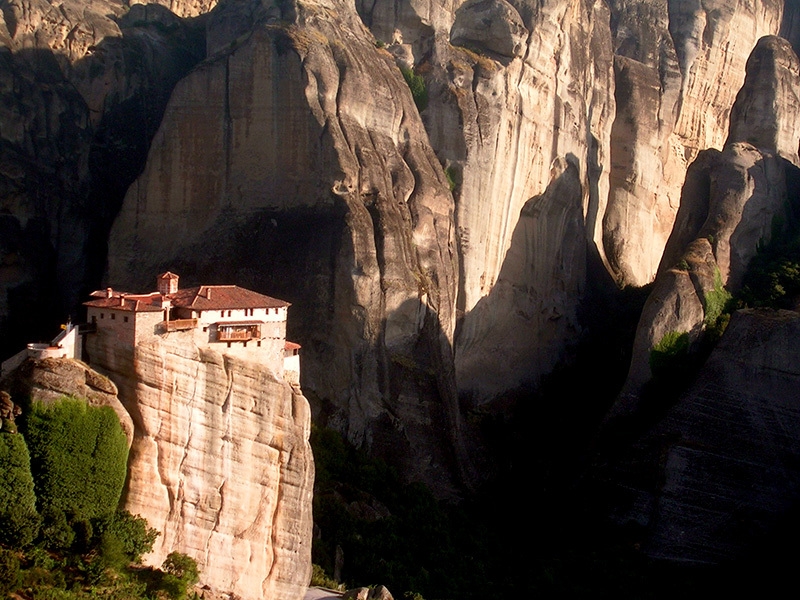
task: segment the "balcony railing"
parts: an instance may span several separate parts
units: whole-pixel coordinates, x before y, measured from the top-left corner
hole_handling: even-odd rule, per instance
[[[181,319],[165,321],[163,323],[164,328],[167,332],[187,330],[193,329],[197,326],[198,320],[195,318],[191,319]]]

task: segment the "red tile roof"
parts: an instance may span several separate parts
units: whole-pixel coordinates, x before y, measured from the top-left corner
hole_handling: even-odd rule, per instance
[[[148,294],[130,294],[109,289],[93,291],[90,296],[97,299],[84,302],[85,306],[134,311],[162,311],[162,302],[166,299],[172,302],[172,306],[191,309],[199,311],[288,307],[291,303],[233,285],[204,285],[197,287],[181,289],[174,293],[163,295],[158,292],[152,292]],[[178,278],[174,274],[167,272],[159,277]]]
[[[273,308],[288,307],[291,303],[232,285],[205,285],[197,287],[182,289],[168,296],[172,302],[173,306],[187,308],[200,311],[209,310],[260,308]]]
[[[160,295],[128,295],[114,294],[112,298],[104,297],[84,303],[84,306],[136,312],[160,312],[164,310],[156,300],[160,300]],[[97,296],[95,291],[91,296]]]
[[[297,350],[301,349],[302,345],[286,340],[284,346],[285,350]]]

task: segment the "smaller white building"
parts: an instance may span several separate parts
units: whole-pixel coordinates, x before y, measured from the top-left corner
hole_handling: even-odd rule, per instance
[[[266,363],[292,381],[299,381],[299,345],[286,340],[286,327],[288,302],[232,285],[205,285],[183,289],[179,289],[179,276],[167,271],[157,277],[157,291],[144,294],[134,294],[117,291],[109,288],[91,293],[93,300],[86,302],[88,321],[97,328],[97,336],[102,343],[101,354],[113,356],[116,350],[130,349],[155,337],[176,335],[186,338],[201,347],[209,347],[250,360]]]
[[[62,326],[62,332],[49,343],[29,343],[25,349],[0,364],[0,379],[4,377],[19,366],[26,358],[33,358],[39,360],[46,358],[81,358],[81,343],[82,339],[77,327],[70,322]]]

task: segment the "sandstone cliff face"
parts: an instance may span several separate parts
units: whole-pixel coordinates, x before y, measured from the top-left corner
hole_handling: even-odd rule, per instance
[[[772,233],[773,217],[785,215],[787,173],[797,168],[776,153],[797,161],[796,149],[789,147],[789,140],[800,140],[800,125],[793,108],[800,86],[797,69],[799,62],[786,41],[778,38],[765,38],[760,41],[748,63],[747,80],[731,112],[733,119],[729,140],[723,152],[709,151],[701,154],[689,170],[673,232],[667,244],[653,291],[643,311],[635,339],[631,369],[622,396],[635,395],[650,377],[649,352],[669,331],[688,332],[695,340],[704,327],[706,301],[722,284],[733,290],[737,288],[748,264],[762,241],[768,241]],[[747,141],[759,144],[758,148]]]
[[[129,476],[123,500],[125,509],[142,516],[161,533],[152,552],[144,560],[159,566],[170,551],[183,552],[198,560],[202,583],[214,590],[249,599],[295,600],[302,597],[310,577],[311,505],[314,469],[310,445],[310,409],[299,388],[279,380],[261,365],[193,346],[189,338],[173,334],[167,339],[158,339],[129,350],[119,349],[112,353],[102,339],[91,339],[88,348],[94,364],[102,368],[119,385],[120,397],[133,419],[136,432],[129,460]]]
[[[636,526],[629,531],[647,554],[655,557],[684,561],[717,563],[737,558],[752,544],[776,529],[800,498],[800,473],[797,468],[800,415],[796,401],[799,370],[797,337],[800,333],[800,317],[796,312],[764,310],[736,312],[724,336],[705,365],[697,381],[654,427],[623,452],[624,458],[611,462],[611,470],[605,473],[612,480],[616,506],[612,516],[618,523]]]
[[[524,204],[551,184],[550,166],[572,154],[580,171],[585,238],[590,242],[589,258],[599,258],[620,285],[643,285],[654,277],[675,218],[687,167],[702,148],[722,148],[728,128],[728,114],[745,76],[745,62],[760,36],[788,29],[782,1],[760,2],[613,1],[585,3],[472,1],[458,5],[447,18],[448,3],[377,2],[356,4],[363,19],[404,65],[413,62],[428,84],[430,102],[422,115],[436,153],[455,183],[456,211],[461,267],[457,307],[464,312],[465,355],[456,347],[457,382],[462,395],[476,393],[471,370],[476,354],[491,355],[494,341],[475,337],[485,326],[486,309],[471,313],[492,291],[507,263],[520,257],[509,250]],[[530,332],[546,325],[548,310],[559,311],[559,276],[546,280],[537,276],[537,294],[549,308],[531,324]],[[499,395],[526,379],[533,380],[548,367],[538,365],[516,369],[504,382],[482,388],[483,402]],[[575,252],[583,237],[564,240],[565,248],[530,246],[530,252]],[[565,338],[560,345],[546,343],[556,362],[569,344]],[[540,352],[536,335],[530,333],[528,354]],[[492,315],[491,323],[505,321],[505,315]],[[526,313],[525,301],[514,309]]]
[[[458,378],[461,389],[476,409],[502,391],[523,383],[536,383],[557,364],[566,340],[577,340],[580,329],[577,313],[586,279],[586,243],[582,209],[582,189],[578,165],[561,159],[553,167],[553,181],[544,194],[533,198],[524,206],[497,282],[489,295],[481,299],[462,324],[456,347]]]
[[[89,281],[100,280],[108,231],[131,181],[110,245],[108,283],[134,289],[149,285],[156,271],[173,267],[194,283],[232,281],[294,302],[290,335],[304,344],[303,382],[321,419],[382,454],[396,456],[408,475],[436,483],[446,493],[473,477],[457,394],[483,406],[523,383],[534,383],[563,357],[583,326],[575,314],[586,288],[581,278],[601,263],[621,285],[652,281],[675,217],[686,169],[704,148],[723,148],[733,101],[744,80],[746,59],[761,35],[780,32],[797,43],[797,7],[779,0],[602,0],[577,2],[510,0],[360,0],[353,6],[337,0],[286,2],[171,0],[127,8],[111,0],[89,3],[22,0],[4,4],[3,105],[0,234],[0,316],[24,311],[52,314],[75,306]],[[730,167],[708,165],[708,181],[755,168],[760,179],[775,184],[772,154],[794,159],[790,108],[778,108],[779,129],[751,123],[729,141],[754,144],[764,158],[753,157],[744,146],[722,153]],[[697,305],[715,270],[710,265],[703,276],[677,273],[660,293],[665,302],[689,311],[663,327],[698,328]],[[764,43],[742,96],[756,98],[772,72],[791,65],[791,55],[775,41]],[[474,371],[487,357],[498,356],[498,332],[513,332],[515,355],[490,383]],[[419,115],[393,62],[412,67],[427,80],[428,106]],[[563,165],[574,164],[567,205],[532,213],[530,202],[563,185]],[[693,249],[698,270],[712,258],[725,276],[725,240]],[[731,267],[749,255],[732,233]],[[33,325],[14,318],[3,325],[21,335]],[[584,261],[572,271],[558,271],[563,256]],[[162,123],[161,112],[176,82],[204,59],[177,87]],[[762,93],[762,108],[737,102],[743,115],[771,106]],[[687,302],[673,288],[702,290]],[[777,103],[789,107],[793,97],[785,87]],[[574,193],[580,196],[581,215],[574,214]],[[455,185],[452,197],[442,167]],[[763,226],[759,216],[748,239]]]
[[[701,149],[721,148],[728,130],[728,113],[744,79],[746,61],[760,36],[779,33],[784,2],[735,2],[709,1],[629,2],[624,0],[611,2],[615,33],[615,67],[618,107],[612,135],[612,168],[608,207],[603,226],[604,247],[613,271],[620,283],[641,285],[653,279],[676,213],[686,168]]]

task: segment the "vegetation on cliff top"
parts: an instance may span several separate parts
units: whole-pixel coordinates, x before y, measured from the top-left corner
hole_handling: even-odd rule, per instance
[[[40,511],[73,512],[87,518],[107,516],[116,510],[125,481],[128,451],[126,437],[112,408],[107,406],[91,408],[83,399],[65,398],[53,405],[34,403],[25,418],[23,433],[30,449],[31,464]]]

